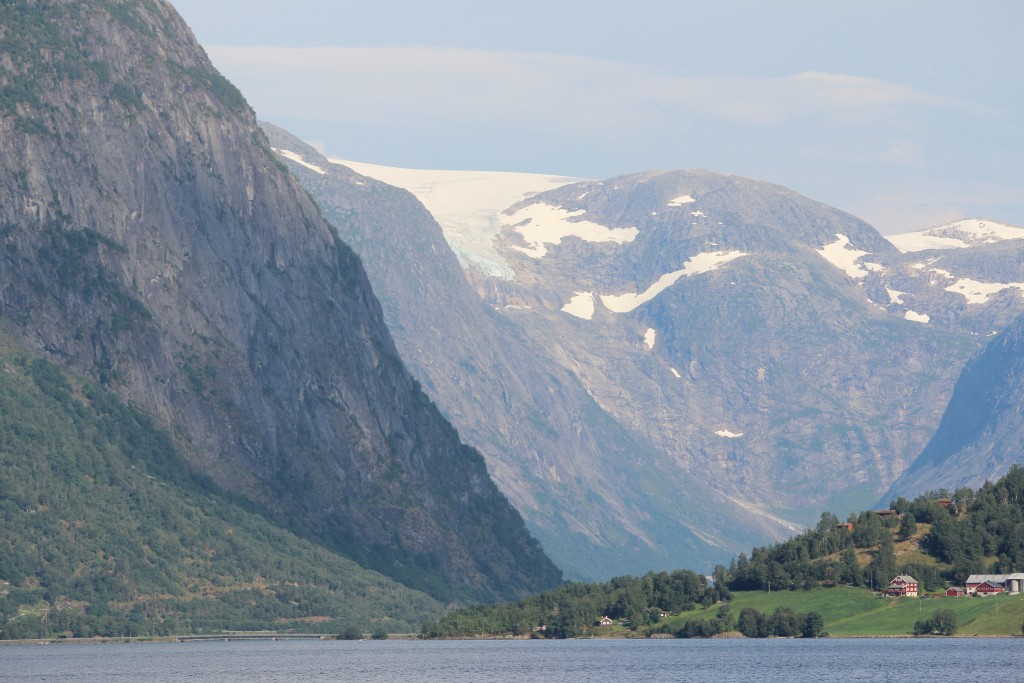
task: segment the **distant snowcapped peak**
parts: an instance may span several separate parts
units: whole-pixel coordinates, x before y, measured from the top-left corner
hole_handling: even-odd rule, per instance
[[[904,254],[935,249],[961,249],[1013,239],[1024,239],[1024,228],[1012,226],[996,222],[976,219],[966,219],[922,230],[885,237]]]

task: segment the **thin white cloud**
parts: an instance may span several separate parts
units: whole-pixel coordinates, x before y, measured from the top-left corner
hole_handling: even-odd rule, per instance
[[[765,78],[737,75],[694,75],[662,72],[642,65],[564,55],[426,47],[340,48],[243,47],[214,45],[206,47],[216,65],[238,83],[263,116],[297,117],[353,123],[472,123],[476,125],[514,124],[549,130],[593,134],[621,125],[643,126],[703,116],[756,127],[770,127],[813,116],[828,125],[859,126],[889,121],[915,108],[953,108],[979,113],[982,109],[964,102],[927,93],[909,86],[850,75],[809,72],[783,77]]]

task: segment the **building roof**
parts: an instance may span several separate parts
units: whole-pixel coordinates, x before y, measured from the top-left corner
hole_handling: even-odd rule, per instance
[[[899,575],[890,581],[890,585],[897,582],[918,584],[918,582],[915,578],[909,575]]]
[[[996,582],[1002,585],[1008,578],[1015,578],[1019,575],[1000,575],[972,574],[967,578],[966,583],[969,584],[980,584],[984,582]],[[1020,577],[1024,578],[1024,574],[1023,573]]]

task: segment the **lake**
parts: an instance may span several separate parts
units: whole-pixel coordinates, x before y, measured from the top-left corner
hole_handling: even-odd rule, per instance
[[[799,682],[844,681],[982,681],[989,683],[1024,679],[1024,638],[934,639],[617,640],[523,641],[219,641],[184,643],[0,645],[0,681],[123,682],[163,683],[173,681],[271,683],[284,682],[471,681],[540,681],[563,682],[596,681],[788,681]]]

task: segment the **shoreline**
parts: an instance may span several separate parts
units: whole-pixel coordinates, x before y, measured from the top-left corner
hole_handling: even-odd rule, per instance
[[[257,634],[236,633],[230,634],[182,634],[171,636],[67,638],[0,640],[0,647],[11,645],[96,645],[156,643],[185,644],[192,642],[269,641],[302,640],[337,641],[344,640],[333,634],[293,634],[283,633],[275,634],[261,632]],[[901,634],[823,636],[815,639],[791,637],[748,638],[742,635],[723,638],[681,638],[669,637],[655,638],[611,636],[563,639],[540,639],[512,636],[490,636],[423,639],[416,634],[390,634],[387,640],[398,641],[422,640],[427,641],[491,641],[600,640],[759,640],[763,641],[778,640],[839,640],[890,639],[1017,639],[1024,638],[1023,634],[987,635],[968,635],[958,634],[950,636]],[[354,642],[367,641],[371,638],[364,638]]]

